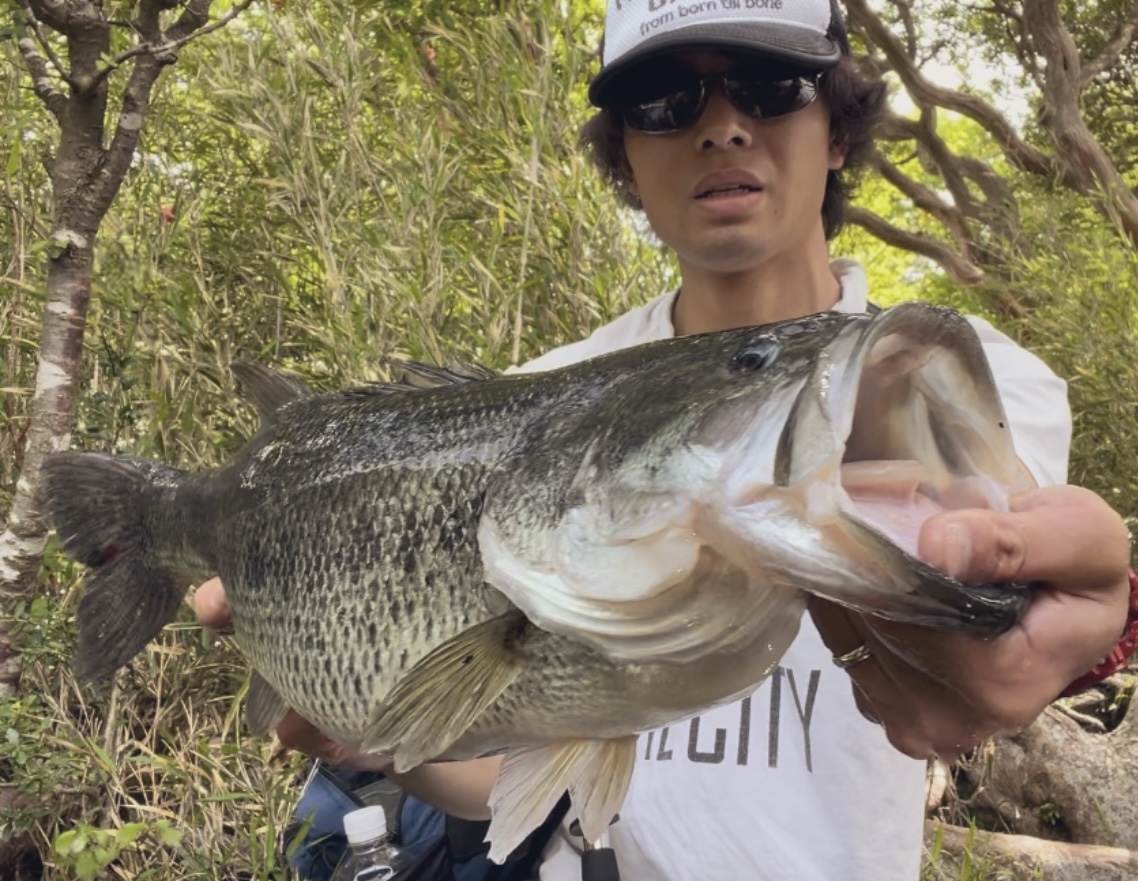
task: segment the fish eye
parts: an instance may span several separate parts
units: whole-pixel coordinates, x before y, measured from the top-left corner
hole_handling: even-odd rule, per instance
[[[770,338],[761,338],[748,344],[735,355],[732,362],[732,367],[738,370],[750,372],[761,370],[773,362],[779,350],[778,344]]]

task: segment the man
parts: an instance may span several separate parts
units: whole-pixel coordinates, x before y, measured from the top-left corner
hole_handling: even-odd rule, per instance
[[[611,837],[625,881],[683,878],[914,881],[919,871],[925,757],[958,755],[995,731],[1024,725],[1114,646],[1128,622],[1127,539],[1121,520],[1099,497],[1063,484],[1071,426],[1063,384],[1041,362],[980,320],[974,321],[994,368],[1020,457],[1043,488],[1016,500],[1013,514],[962,510],[932,518],[921,531],[920,553],[928,562],[958,576],[976,580],[1041,582],[1046,586],[1019,626],[997,640],[983,641],[875,620],[818,600],[777,673],[746,701],[705,714],[702,718],[643,736],[630,793]],[[852,65],[841,15],[827,0],[709,0],[701,3],[610,0],[602,69],[591,85],[590,98],[600,109],[584,136],[602,171],[625,200],[643,210],[657,236],[677,254],[683,284],[577,343],[550,353],[522,369],[546,369],[652,339],[787,319],[822,310],[863,311],[868,307],[865,274],[855,263],[830,260],[827,242],[839,225],[850,174],[863,159],[885,96],[881,84],[865,80]],[[423,767],[400,777],[405,788],[461,817],[484,817],[497,759]],[[364,765],[378,760],[344,752],[293,714],[280,728],[281,740],[308,751]],[[578,843],[567,832],[553,841],[541,877],[579,879]],[[199,617],[207,623],[225,619],[223,598],[214,583],[199,592]]]

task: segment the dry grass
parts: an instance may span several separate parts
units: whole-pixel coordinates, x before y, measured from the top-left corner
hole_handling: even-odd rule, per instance
[[[238,654],[225,643],[206,647],[200,629],[189,620],[171,627],[110,684],[80,687],[68,669],[72,625],[70,597],[56,602],[41,600],[23,615],[26,664],[22,698],[0,709],[0,732],[8,732],[0,747],[0,776],[13,780],[25,798],[22,807],[3,816],[5,824],[32,829],[48,862],[48,878],[90,878],[99,869],[109,878],[200,879],[284,879],[284,834],[295,798],[299,756],[278,754],[270,742],[244,737],[239,699],[246,672]]]

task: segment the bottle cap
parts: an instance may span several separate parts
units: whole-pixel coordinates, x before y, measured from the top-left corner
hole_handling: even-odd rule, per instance
[[[358,844],[383,837],[387,834],[386,817],[382,806],[369,806],[346,813],[343,818],[344,831],[350,844]]]

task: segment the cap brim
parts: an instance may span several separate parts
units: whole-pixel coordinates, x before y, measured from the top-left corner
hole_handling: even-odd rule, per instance
[[[824,34],[808,32],[801,27],[771,23],[710,23],[691,26],[650,38],[604,67],[590,83],[588,97],[593,106],[604,106],[611,87],[621,74],[642,62],[680,49],[703,50],[723,50],[744,53],[817,70],[827,70],[838,64],[843,50],[835,40]]]

